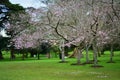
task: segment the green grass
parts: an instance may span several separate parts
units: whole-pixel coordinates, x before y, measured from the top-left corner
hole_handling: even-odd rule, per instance
[[[83,66],[70,65],[71,63],[75,63],[76,61],[77,60],[73,58],[71,59],[67,58],[68,63],[59,63],[60,60],[56,58],[46,59],[48,58],[43,58],[40,60],[29,59],[25,59],[24,61],[20,59],[12,61],[9,61],[8,59],[1,61],[0,62],[0,80],[119,80],[120,78],[120,52],[115,52],[114,61],[117,63],[106,63],[109,59],[109,53],[107,50],[106,54],[99,58],[100,61],[99,64],[104,66],[105,67],[98,68],[94,68],[90,67],[91,65],[92,64],[82,65]],[[82,62],[86,61],[85,60],[83,57]],[[6,56],[5,54],[4,56]]]

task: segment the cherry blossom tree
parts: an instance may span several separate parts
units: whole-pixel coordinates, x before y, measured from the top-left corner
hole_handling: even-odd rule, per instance
[[[51,33],[53,29],[51,29],[45,22],[44,24],[45,20],[45,17],[44,19],[45,15],[45,10],[44,10],[40,8],[40,9],[29,8],[25,11],[27,12],[12,14],[11,16],[11,20],[13,20],[13,22],[11,22],[11,26],[10,30],[12,35],[11,44],[14,49],[25,49],[23,50],[27,49],[25,50],[30,49],[39,49],[40,45],[42,42],[43,41],[49,37],[51,37],[50,34],[51,36],[50,32]],[[15,16],[18,15],[18,17],[14,18],[14,16]]]
[[[93,48],[93,50],[94,56],[93,54],[94,62],[94,66],[97,66],[97,61],[98,51],[97,47],[98,48],[102,42],[102,45],[106,44],[108,42],[109,44],[109,39],[112,39],[108,36],[111,35],[111,31],[110,28],[109,28],[104,25],[108,25],[105,23],[108,19],[107,18],[111,12],[113,13],[116,18],[118,18],[118,20],[115,22],[118,22],[119,18],[117,12],[118,14],[118,10],[116,13],[116,9],[114,12],[114,7],[113,7],[112,8],[110,3],[113,3],[113,0],[111,1],[104,0],[106,1],[98,0],[85,0],[87,1],[75,0],[65,1],[57,0],[59,1],[55,3],[57,4],[51,5],[49,6],[48,17],[48,21],[50,26],[55,29],[55,32],[62,38],[66,41],[66,45],[70,46],[70,44],[79,45],[79,47],[81,46],[80,44],[84,42],[84,43],[91,44]],[[114,5],[116,6],[118,5],[116,1]],[[117,29],[117,28],[118,27],[114,28]],[[113,6],[113,4],[111,5]]]
[[[75,1],[71,0],[71,1],[68,2],[67,0],[64,4],[64,1],[58,1],[58,3],[54,5],[50,6],[50,10],[48,12],[48,21],[50,26],[55,29],[55,31],[59,37],[63,38],[65,41],[65,46],[76,45],[76,47],[78,47],[80,51],[77,52],[80,53],[78,57],[77,63],[79,64],[80,63],[81,51],[84,48],[82,47],[80,46],[84,46],[82,44],[85,38],[84,32],[85,30],[83,26],[85,25],[82,25],[78,22],[81,21],[83,22],[83,20],[81,20],[84,19],[85,16],[80,16],[81,13],[81,15],[83,14],[83,11],[82,10],[78,11],[79,8],[80,10],[80,5],[83,3],[79,1]],[[82,18],[79,18],[81,17],[83,18],[81,19]]]
[[[24,30],[25,30],[29,27],[30,23],[29,25],[29,19],[30,19],[27,13],[26,14],[24,10],[22,10],[15,12],[11,12],[10,15],[10,19],[9,17],[10,21],[9,19],[10,25],[8,28],[8,31],[11,36],[10,44],[8,44],[12,46],[10,46],[11,52],[11,59],[14,59],[15,58],[14,51],[14,38],[24,32]]]
[[[64,56],[64,47],[67,46],[75,45],[77,49],[78,56],[77,57],[77,64],[82,64],[80,60],[82,55],[82,51],[86,48],[86,62],[89,62],[88,51],[89,47],[92,46],[93,50],[93,54],[94,66],[98,66],[97,59],[99,50],[101,50],[101,48],[100,47],[106,45],[104,44],[113,43],[116,39],[116,43],[119,39],[120,30],[119,25],[119,9],[118,2],[113,0],[88,0],[82,1],[84,0],[55,0],[54,3],[48,4],[47,3],[48,7],[46,8],[38,8],[40,9],[28,8],[26,11],[27,13],[20,12],[15,14],[11,14],[11,21],[10,23],[12,28],[10,28],[10,29],[12,36],[11,42],[16,49],[21,49],[38,48],[43,40],[57,40],[60,47],[60,50],[62,54],[62,59],[63,63],[65,61]]]

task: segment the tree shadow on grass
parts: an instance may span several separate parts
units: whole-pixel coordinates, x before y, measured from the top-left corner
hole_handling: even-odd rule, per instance
[[[81,65],[81,66],[86,64],[84,63],[73,63],[70,65]]]
[[[114,61],[109,61],[106,63],[117,63]]]
[[[89,67],[97,68],[101,68],[105,66],[100,65],[96,64],[98,65],[92,65]]]
[[[59,63],[68,63],[68,61],[59,61]]]

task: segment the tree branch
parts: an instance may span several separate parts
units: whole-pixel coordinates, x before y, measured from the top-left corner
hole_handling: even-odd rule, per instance
[[[60,19],[59,19],[55,28],[54,27],[56,34],[57,32],[57,36],[58,35],[66,41],[68,41],[65,37],[58,32],[58,27],[60,23]]]
[[[117,20],[120,20],[119,16],[118,16],[116,11],[114,7],[114,1],[112,0],[111,9],[112,7],[114,15],[119,19]]]

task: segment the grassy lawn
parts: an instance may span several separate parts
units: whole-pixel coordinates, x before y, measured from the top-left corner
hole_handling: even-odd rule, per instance
[[[110,52],[105,52],[107,53],[98,59],[100,60],[99,64],[105,66],[100,68],[95,68],[89,67],[92,65],[90,64],[80,66],[74,65],[70,65],[71,63],[75,63],[76,61],[77,60],[73,58],[71,59],[67,58],[68,63],[59,63],[60,60],[56,58],[52,58],[50,59],[44,58],[40,60],[29,59],[21,60],[7,61],[9,60],[0,61],[0,80],[120,80],[120,52],[115,52],[114,61],[117,63],[105,63],[109,60],[109,56],[108,53]],[[86,61],[85,60],[83,57],[82,62]]]

